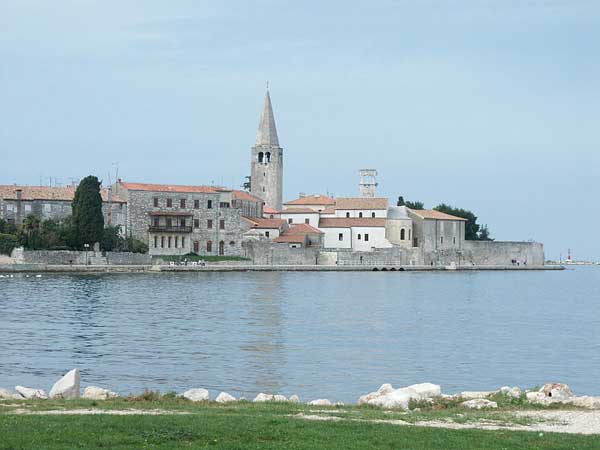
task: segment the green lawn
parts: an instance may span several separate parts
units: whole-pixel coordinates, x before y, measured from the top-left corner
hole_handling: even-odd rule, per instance
[[[582,450],[599,448],[599,437],[548,433],[505,431],[454,430],[373,423],[363,420],[392,419],[405,420],[414,413],[407,414],[400,412],[385,413],[371,408],[351,407],[319,407],[289,404],[255,404],[247,402],[227,405],[218,405],[214,403],[195,404],[182,399],[157,399],[139,397],[105,402],[79,401],[37,401],[0,403],[0,449],[179,449],[202,448],[229,449],[459,449],[503,450],[508,449],[573,449]],[[176,414],[115,416],[103,415],[19,415],[10,411],[23,408],[32,410],[92,408],[113,409],[162,409]],[[490,412],[467,412],[463,411],[460,421],[497,418],[511,424],[510,411]],[[297,413],[334,415],[345,419],[338,421],[313,421],[296,417]],[[437,416],[432,410],[427,418],[449,419],[449,411]]]

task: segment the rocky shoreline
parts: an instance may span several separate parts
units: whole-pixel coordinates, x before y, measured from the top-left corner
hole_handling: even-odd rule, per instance
[[[561,383],[546,383],[540,389],[524,390],[517,386],[511,387],[505,386],[493,391],[465,391],[454,394],[443,394],[440,386],[432,383],[421,383],[395,389],[390,383],[381,385],[378,390],[359,396],[356,405],[367,405],[384,409],[396,409],[405,411],[418,410],[422,407],[432,406],[437,402],[455,402],[465,409],[495,409],[499,405],[493,400],[499,396],[528,404],[544,407],[556,405],[568,405],[579,408],[600,409],[600,396],[576,396],[568,385]],[[43,389],[20,386],[16,386],[13,393],[0,387],[0,400],[26,400],[69,399],[108,400],[120,397],[116,392],[97,386],[87,386],[81,394],[81,376],[78,368],[68,372],[55,383],[47,394]],[[289,397],[280,394],[259,393],[252,401],[243,397],[237,398],[226,392],[220,392],[213,401],[208,390],[203,388],[191,388],[177,396],[193,402],[203,402],[230,403],[242,401],[263,402],[288,402],[319,406],[342,406],[343,402],[333,402],[328,399],[315,399],[303,403],[296,394]]]

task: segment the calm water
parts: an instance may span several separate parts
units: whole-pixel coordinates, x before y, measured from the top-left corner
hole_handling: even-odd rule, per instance
[[[140,392],[145,388],[180,391],[192,387],[207,387],[213,396],[221,390],[249,397],[261,391],[299,395],[305,399],[324,397],[348,402],[388,381],[399,386],[428,381],[440,384],[445,392],[496,388],[504,384],[530,386],[553,380],[567,382],[579,393],[600,394],[600,267],[584,267],[560,272],[378,273],[215,273],[124,275],[45,275],[41,278],[0,278],[0,386],[10,388],[20,384],[48,389],[63,372],[76,366],[82,370],[82,385],[95,384],[124,392]]]

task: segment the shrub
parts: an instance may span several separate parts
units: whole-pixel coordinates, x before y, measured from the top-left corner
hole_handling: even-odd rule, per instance
[[[0,254],[11,256],[12,250],[18,246],[18,240],[16,236],[8,234],[0,234]]]

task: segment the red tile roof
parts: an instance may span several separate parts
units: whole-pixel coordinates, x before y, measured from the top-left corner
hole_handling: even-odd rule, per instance
[[[278,229],[287,223],[284,219],[270,219],[256,218],[252,218],[248,220],[252,220],[255,224],[252,228],[263,229]]]
[[[315,210],[308,208],[289,208],[291,209],[286,209],[280,212],[282,214],[319,214],[319,212]]]
[[[386,218],[321,218],[319,224],[319,228],[339,228],[362,227],[385,227],[386,222]]]
[[[287,230],[283,233],[286,234],[322,234],[324,233],[320,230],[308,224],[297,224],[292,226]]]
[[[291,235],[287,234],[283,234],[273,240],[273,242],[280,243],[301,243],[301,244],[305,243],[306,239],[306,235],[302,234]]]
[[[387,210],[388,206],[388,198],[366,197],[352,197],[348,198],[340,197],[335,199],[335,210]]]
[[[335,204],[335,200],[327,195],[317,194],[311,194],[285,203],[285,205],[331,205]]]
[[[136,183],[120,182],[120,186],[128,190],[141,191],[166,192],[183,193],[211,193],[228,192],[226,188],[211,186],[199,186],[177,185],[150,184],[144,183]]]
[[[263,208],[263,213],[266,214],[278,214],[281,212],[277,210],[270,207],[266,205]]]
[[[433,210],[416,210],[410,209],[414,214],[424,219],[447,220],[452,220],[467,221],[467,219],[447,214],[439,211]]]
[[[28,201],[37,200],[72,201],[75,195],[76,187],[71,186],[63,187],[31,186],[0,185],[0,198],[11,200],[16,200],[16,190],[20,189],[22,193],[22,200]],[[103,202],[108,202],[108,189],[103,187],[100,191]],[[113,193],[111,198],[111,202],[116,203],[126,203],[126,201]]]
[[[234,190],[232,191],[234,199],[254,202],[263,203],[263,200],[258,197],[251,194],[245,191],[241,190]],[[263,210],[264,212],[264,207]]]

